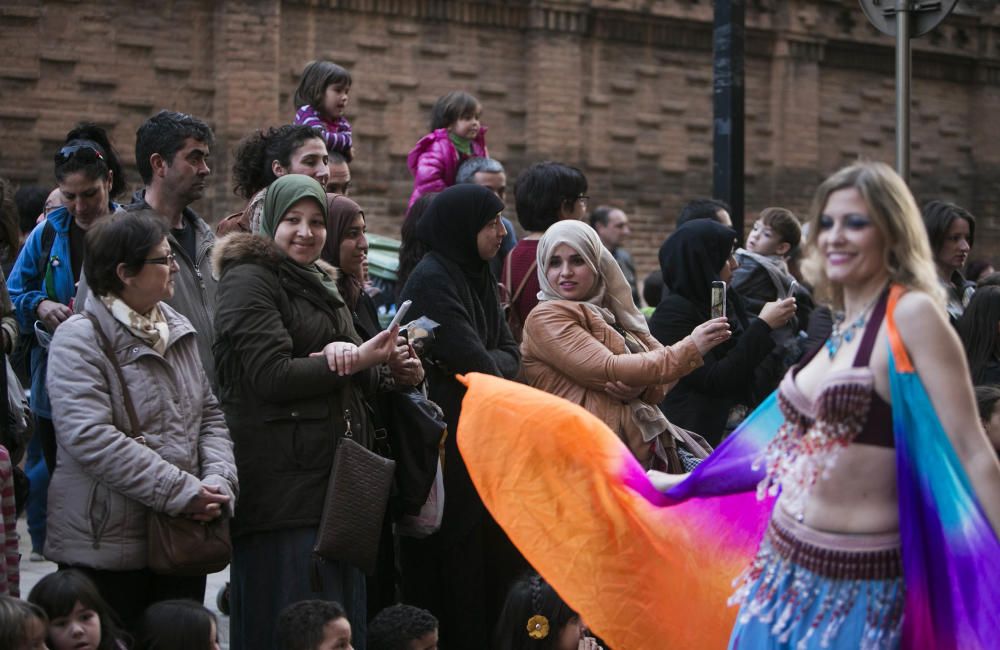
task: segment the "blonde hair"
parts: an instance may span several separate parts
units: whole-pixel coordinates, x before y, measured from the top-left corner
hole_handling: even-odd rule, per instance
[[[884,255],[890,282],[899,284],[909,289],[925,292],[943,306],[944,294],[938,282],[927,234],[917,204],[902,178],[889,166],[882,162],[859,161],[834,173],[819,186],[814,197],[808,225],[807,256],[803,263],[803,271],[814,286],[818,297],[838,309],[843,309],[843,288],[829,280],[817,242],[820,232],[820,220],[830,196],[837,191],[850,188],[857,190],[868,209],[868,215],[886,243]]]

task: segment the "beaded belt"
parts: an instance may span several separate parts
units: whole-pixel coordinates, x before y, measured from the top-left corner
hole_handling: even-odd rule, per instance
[[[766,536],[775,552],[786,560],[824,577],[845,580],[883,580],[902,577],[902,561],[898,535],[837,535],[812,530],[796,522],[782,512],[780,507],[775,509]]]

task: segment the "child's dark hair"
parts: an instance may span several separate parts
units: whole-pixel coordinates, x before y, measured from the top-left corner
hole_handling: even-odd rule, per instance
[[[401,244],[399,254],[399,260],[396,289],[397,297],[401,295],[406,282],[412,272],[429,249],[417,236],[417,227],[424,213],[438,193],[430,192],[422,195],[408,210],[401,227]]]
[[[801,244],[801,223],[790,210],[779,207],[768,207],[761,211],[759,218],[764,225],[771,229],[778,235],[782,242],[790,245],[787,255],[796,249]]]
[[[119,641],[128,638],[121,632],[121,625],[116,614],[103,598],[94,583],[84,573],[71,569],[51,573],[43,577],[32,589],[28,597],[28,601],[40,607],[45,613],[50,621],[69,616],[78,602],[85,608],[92,610],[97,614],[101,627],[101,640],[97,650],[118,650]]]
[[[93,123],[81,123],[67,134],[64,144],[55,155],[54,171],[56,179],[61,182],[72,173],[82,172],[92,181],[106,178],[110,170],[112,176],[110,197],[115,197],[121,194],[126,187],[125,176],[120,160],[111,143],[107,131]]]
[[[309,62],[303,70],[299,84],[294,94],[293,102],[296,108],[308,105],[318,110],[321,108],[326,91],[329,86],[345,86],[349,88],[352,84],[352,77],[346,69],[330,61],[318,60]]]
[[[316,139],[322,140],[322,136],[309,126],[289,124],[257,131],[240,141],[235,152],[233,168],[234,193],[248,200],[262,189],[270,185],[277,178],[272,167],[272,162],[276,160],[283,167],[287,169],[291,166],[293,153],[309,140]]]
[[[579,169],[559,163],[546,161],[532,165],[523,171],[516,180],[514,193],[518,220],[527,231],[542,232],[559,220],[562,207],[575,201],[587,191],[588,184],[585,176]]]
[[[930,242],[932,255],[936,256],[943,245],[949,228],[955,220],[960,218],[967,221],[969,228],[969,245],[972,246],[974,242],[976,221],[972,214],[965,209],[953,203],[939,200],[932,200],[924,205],[921,212]]]
[[[560,634],[564,627],[573,619],[580,618],[538,574],[532,573],[521,578],[512,586],[508,594],[497,624],[494,649],[499,650],[545,650],[557,648]],[[529,620],[533,631],[529,630]]]
[[[0,599],[0,648],[18,648],[22,646],[28,634],[28,621],[34,618],[42,623],[43,627],[47,627],[47,618],[43,610],[33,603],[9,596],[3,595]]]
[[[459,119],[472,117],[481,110],[481,105],[475,97],[463,91],[452,91],[441,97],[436,101],[431,111],[430,127],[431,131],[452,126]]]
[[[218,629],[215,615],[201,604],[193,600],[168,600],[155,603],[146,609],[141,622],[139,637],[133,650],[212,650],[215,639],[211,639],[212,625],[216,623],[216,634]]]
[[[279,650],[314,650],[322,642],[324,635],[324,627],[328,622],[347,617],[346,613],[340,604],[332,601],[318,600],[303,600],[288,606],[278,615],[275,633],[275,647]]]
[[[429,611],[408,605],[398,604],[382,609],[368,625],[367,650],[408,650],[411,642],[437,630],[438,626],[438,621]]]

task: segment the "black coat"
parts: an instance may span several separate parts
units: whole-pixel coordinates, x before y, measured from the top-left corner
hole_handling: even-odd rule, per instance
[[[220,278],[214,349],[221,402],[234,443],[238,474],[244,481],[233,525],[234,534],[318,525],[338,437],[347,429],[345,412],[349,412],[355,440],[370,447],[372,435],[369,411],[363,396],[374,389],[374,370],[366,370],[344,378],[329,370],[325,357],[309,357],[310,353],[322,350],[327,343],[338,340],[360,342],[346,305],[331,294],[315,277],[304,272],[269,240],[256,235],[235,234],[217,242],[213,262]]]
[[[730,408],[737,404],[752,404],[763,396],[757,393],[755,372],[759,365],[767,358],[774,346],[769,325],[757,318],[753,318],[742,332],[735,332],[732,339],[708,352],[704,357],[704,365],[684,377],[667,395],[661,405],[662,411],[673,423],[702,435],[714,446],[718,445],[722,438]],[[690,334],[693,329],[705,321],[708,316],[683,296],[669,294],[657,307],[650,321],[651,334],[663,345],[672,345]]]
[[[449,427],[444,468],[445,490],[445,512],[439,538],[443,542],[460,538],[479,521],[485,509],[474,488],[456,444],[456,429],[466,388],[455,379],[455,373],[479,372],[513,380],[520,369],[520,352],[497,305],[483,304],[484,298],[472,292],[460,267],[433,252],[427,254],[415,268],[401,294],[401,300],[413,300],[407,320],[426,316],[439,323],[430,352],[434,363],[424,362],[430,398],[442,408]],[[495,291],[485,299],[498,300]]]

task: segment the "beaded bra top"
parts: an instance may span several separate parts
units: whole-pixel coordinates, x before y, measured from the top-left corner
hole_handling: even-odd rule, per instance
[[[868,365],[877,335],[885,314],[888,296],[886,291],[874,308],[851,367],[830,373],[821,384],[815,398],[811,399],[802,392],[795,380],[796,373],[808,363],[823,346],[819,347],[788,371],[779,386],[778,403],[785,420],[777,434],[754,465],[754,469],[764,468],[767,474],[757,487],[757,498],[776,495],[780,487],[789,512],[801,519],[806,499],[812,486],[834,466],[841,451],[852,443],[894,447],[891,408],[875,391],[873,375]]]

